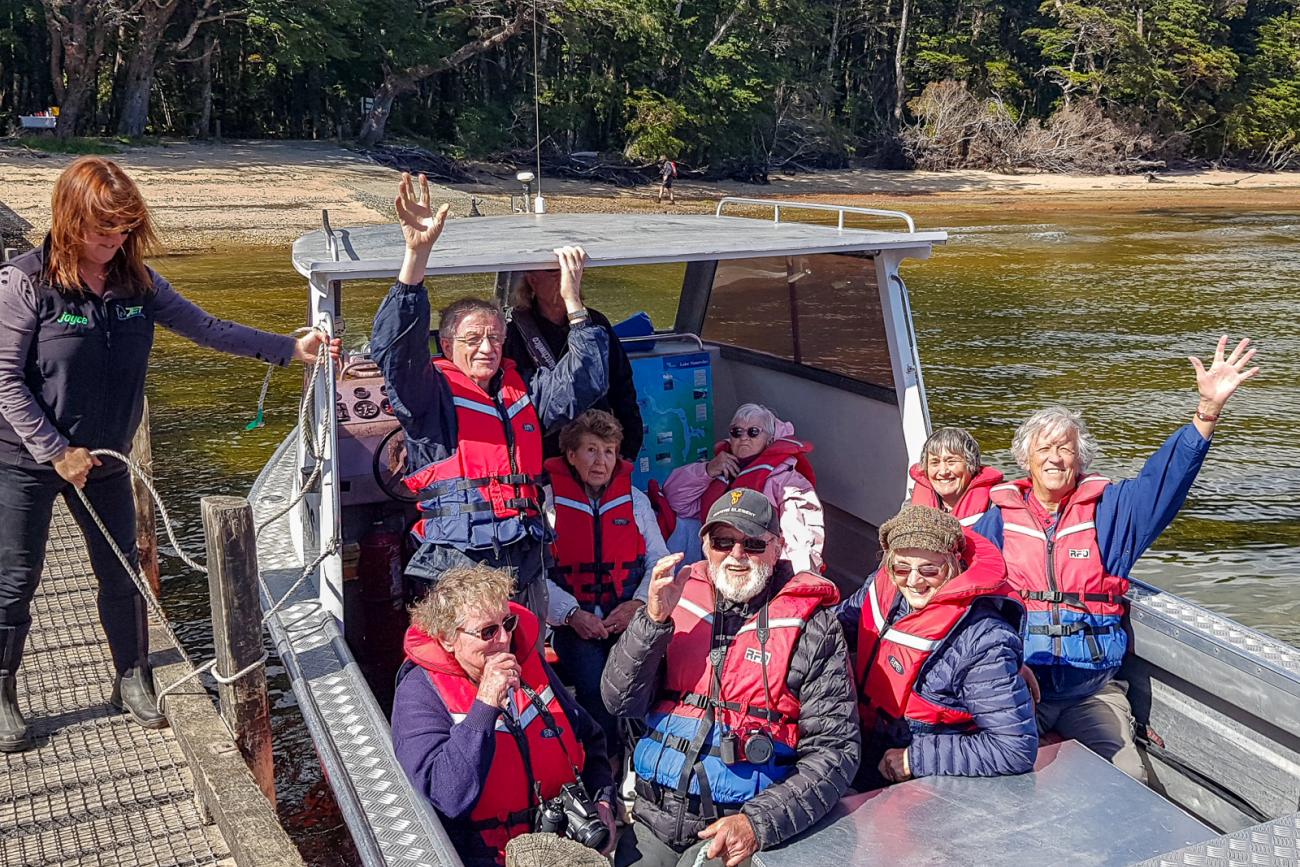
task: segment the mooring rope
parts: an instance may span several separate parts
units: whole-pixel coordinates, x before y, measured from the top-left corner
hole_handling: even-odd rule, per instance
[[[215,670],[216,658],[197,666],[185,650],[142,571],[123,552],[81,487],[75,487],[78,497],[123,567],[131,577],[150,611],[161,626],[182,658],[193,670],[157,693],[156,699],[161,712],[165,697],[189,680],[208,672],[220,684],[229,685],[267,663],[268,655],[265,651],[259,658],[234,674],[224,675]],[[307,424],[308,411],[313,402],[318,375],[329,363],[329,332],[317,326],[302,331],[319,330],[326,338],[319,348],[299,408],[299,429],[305,451],[315,459],[315,467],[290,502],[255,526],[255,539],[271,524],[290,512],[310,491],[321,475],[323,462],[320,458],[324,448],[326,413],[314,427]],[[170,516],[148,473],[127,455],[108,449],[92,449],[91,455],[113,458],[123,463],[132,475],[145,485],[156,507],[168,538],[179,558],[194,570],[206,574],[208,569],[185,552],[177,538]],[[277,600],[259,572],[255,577],[265,598],[273,603],[259,621],[264,626],[288,601],[326,558],[339,550],[339,539],[334,535],[321,549],[317,557],[308,564],[287,591]],[[259,399],[258,422],[262,417],[262,409],[267,391],[268,374]],[[319,601],[308,614],[320,609]]]

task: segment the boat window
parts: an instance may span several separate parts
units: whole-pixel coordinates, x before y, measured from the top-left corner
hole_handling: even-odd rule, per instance
[[[890,389],[894,387],[891,358],[884,325],[874,258],[837,254],[811,255],[722,261],[718,264],[701,333],[705,340],[760,352]]]

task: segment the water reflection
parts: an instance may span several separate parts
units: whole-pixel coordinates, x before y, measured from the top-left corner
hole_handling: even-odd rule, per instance
[[[922,209],[920,224],[946,227],[953,239],[927,262],[906,264],[933,423],[967,426],[979,437],[991,462],[1011,470],[1009,446],[1014,426],[1035,408],[1059,401],[1083,411],[1104,448],[1095,468],[1115,478],[1129,477],[1174,429],[1189,420],[1197,399],[1188,354],[1208,357],[1219,334],[1250,335],[1263,347],[1259,360],[1267,370],[1230,404],[1203,470],[1183,512],[1134,571],[1140,577],[1293,643],[1300,643],[1300,452],[1295,421],[1300,413],[1300,349],[1300,214],[1158,212],[1130,214],[1064,212],[1051,223],[1027,219],[989,225],[987,212]],[[205,494],[244,494],[267,457],[292,427],[301,371],[278,371],[271,383],[266,427],[249,432],[263,368],[258,363],[211,354],[161,331],[150,384],[158,481],[188,549],[203,549],[197,501]],[[181,291],[213,313],[286,333],[304,322],[305,287],[288,265],[288,251],[248,251],[230,255],[174,257],[156,263]],[[319,767],[280,666],[271,666],[281,812],[313,864],[351,864],[353,858],[321,782]],[[613,319],[646,308],[662,328],[672,323],[681,268],[662,266],[634,273],[592,269],[587,280],[589,301]],[[165,602],[195,656],[211,652],[206,579],[179,571],[175,560],[165,559]],[[344,304],[348,345],[359,347],[384,285],[348,286]],[[490,292],[491,280],[464,276],[432,286],[435,306],[469,290]]]

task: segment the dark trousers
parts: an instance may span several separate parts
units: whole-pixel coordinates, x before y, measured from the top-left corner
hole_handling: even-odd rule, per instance
[[[42,573],[55,498],[61,494],[85,538],[93,570],[98,582],[97,605],[117,674],[123,674],[134,666],[148,664],[148,635],[144,601],[136,587],[71,486],[51,469],[32,470],[0,463],[0,630],[14,637],[25,635],[31,622],[30,606]],[[118,464],[94,469],[84,490],[88,499],[132,565],[138,567],[135,512],[129,472]],[[8,666],[16,670],[23,651],[19,641]]]
[[[604,667],[610,651],[618,636],[592,640],[582,639],[571,627],[559,626],[553,629],[551,641],[558,659],[557,669],[563,681],[573,687],[577,701],[593,718],[604,732],[609,756],[615,757],[620,754],[620,736],[617,718],[608,712],[601,697],[600,684]]]

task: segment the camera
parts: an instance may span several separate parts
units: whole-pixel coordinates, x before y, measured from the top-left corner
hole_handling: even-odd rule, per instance
[[[536,825],[536,831],[546,833],[565,834],[580,844],[598,851],[603,850],[609,843],[609,829],[599,815],[597,808],[578,783],[570,783],[563,786],[556,797],[542,802]]]
[[[765,764],[772,760],[774,753],[774,744],[769,734],[758,725],[750,725],[738,731],[732,730],[725,733],[721,738],[719,746],[720,757],[724,764],[733,765],[742,763]]]

